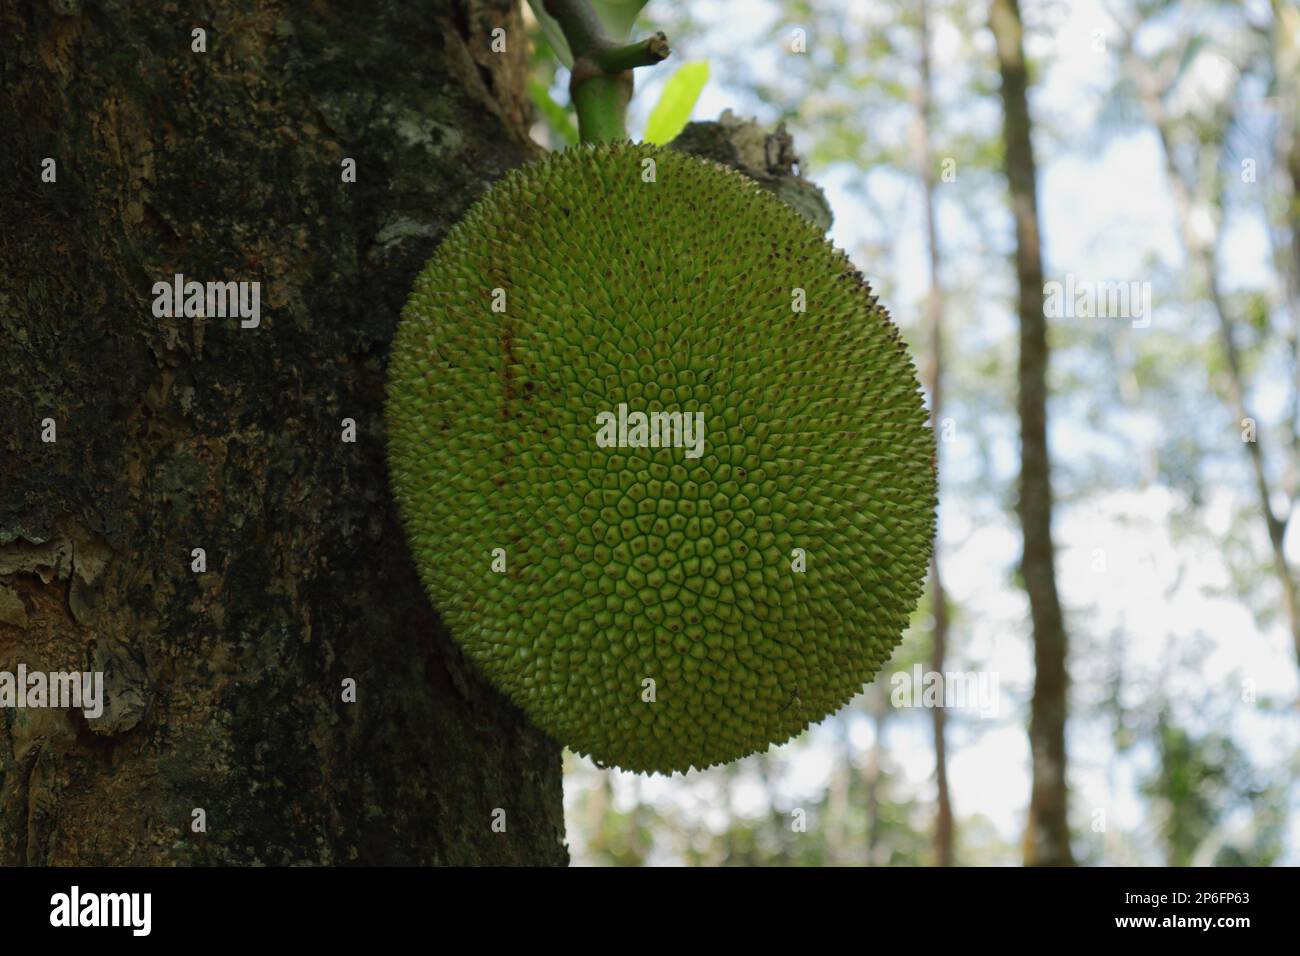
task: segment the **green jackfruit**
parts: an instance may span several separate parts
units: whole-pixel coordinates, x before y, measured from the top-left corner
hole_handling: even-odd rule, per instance
[[[911,362],[896,328],[848,260],[797,214],[737,172],[675,151],[623,143],[553,153],[504,177],[450,233],[416,281],[393,345],[386,412],[391,480],[422,581],[454,637],[491,680],[557,740],[605,765],[664,773],[726,762],[785,741],[849,701],[888,659],[919,598],[931,550],[936,499],[933,438]]]

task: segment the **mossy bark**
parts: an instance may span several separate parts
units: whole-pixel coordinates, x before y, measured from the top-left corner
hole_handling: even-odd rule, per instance
[[[104,670],[107,708],[96,721],[75,710],[0,709],[0,864],[564,863],[560,751],[466,665],[421,592],[387,486],[381,409],[388,344],[415,272],[486,184],[526,158],[523,29],[511,0],[431,0],[427,3],[47,2],[7,3],[0,12],[0,139],[8,162],[0,187],[0,670]],[[260,281],[261,326],[243,329],[238,318],[155,318],[151,286],[178,273],[200,281]],[[41,182],[43,158],[55,159],[57,181]],[[492,30],[505,29],[506,52],[491,52]],[[356,159],[356,183],[343,182],[343,159]],[[43,419],[54,419],[57,442],[42,442]],[[191,570],[194,548],[206,551],[206,572]],[[356,443],[342,441],[345,418],[356,420]],[[193,51],[193,29],[206,30],[206,52]],[[347,678],[356,681],[356,703],[342,700]],[[207,832],[191,825],[201,807]]]

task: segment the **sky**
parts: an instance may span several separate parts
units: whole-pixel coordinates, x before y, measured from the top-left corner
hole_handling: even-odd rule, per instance
[[[1221,702],[1237,742],[1262,766],[1278,766],[1300,747],[1294,712],[1278,718],[1238,699],[1243,680],[1252,681],[1258,696],[1294,700],[1300,695],[1296,663],[1282,619],[1263,631],[1233,589],[1232,576],[1212,540],[1177,538],[1170,524],[1186,506],[1179,492],[1155,482],[1127,483],[1058,505],[1054,528],[1058,546],[1058,580],[1073,638],[1074,707],[1098,693],[1088,678],[1106,670],[1097,638],[1112,639],[1134,695],[1162,686],[1177,702],[1180,671],[1164,666],[1172,656],[1192,655],[1201,662],[1200,673],[1222,679]],[[1067,271],[1094,280],[1143,280],[1152,260],[1181,270],[1182,253],[1158,141],[1144,126],[1101,139],[1093,133],[1114,62],[1096,51],[1097,37],[1114,43],[1114,29],[1102,4],[1089,1],[1047,4],[1027,0],[1025,14],[1031,25],[1029,53],[1050,65],[1032,93],[1047,277],[1063,279]],[[1013,418],[991,434],[958,420],[956,440],[943,448],[945,485],[952,475],[954,492],[941,495],[940,539],[950,597],[963,611],[950,668],[996,673],[1003,702],[996,720],[958,712],[952,728],[951,787],[959,817],[984,814],[1008,843],[1019,844],[1029,793],[1029,758],[1025,724],[1033,674],[1026,599],[1010,578],[1020,552],[1019,530],[1010,514],[964,493],[986,454],[997,480],[1009,489],[1018,469]],[[927,277],[920,197],[914,183],[848,166],[805,169],[826,190],[837,218],[830,238],[850,253],[885,242],[890,310],[905,331],[917,324]],[[748,93],[751,78],[780,83],[787,51],[776,41],[777,7],[765,0],[701,0],[692,11],[706,26],[691,38],[672,38],[678,63],[708,58],[713,72],[693,115],[713,119],[725,109],[771,122],[775,112]],[[1116,762],[1109,729],[1097,720],[1073,719],[1070,728],[1072,820],[1080,829],[1103,809],[1110,828],[1141,835],[1148,825],[1134,784],[1146,756]],[[862,749],[871,746],[871,724],[859,713],[841,714],[842,728],[823,725],[783,751],[782,795],[787,804],[824,786],[838,754],[837,729]],[[1120,430],[1107,434],[1078,414],[1055,414],[1050,437],[1055,456],[1064,460],[1099,448],[1140,451],[1157,440],[1164,422],[1139,399],[1132,409],[1106,419]],[[613,772],[616,803],[626,809],[636,800],[694,808],[704,826],[723,827],[727,813],[708,774],[650,779]],[[1243,215],[1227,223],[1223,262],[1228,288],[1264,287],[1271,279],[1268,238],[1261,221]],[[933,761],[928,720],[892,720],[889,739],[898,774],[921,799],[931,800]],[[1205,510],[1210,531],[1227,537],[1237,509],[1251,494],[1243,455],[1235,464],[1228,451],[1222,484],[1210,488]],[[984,342],[1015,341],[1010,260],[1003,276],[988,279],[994,292],[973,316]],[[940,194],[940,233],[1012,249],[1008,221],[977,224]],[[1117,348],[1145,332],[1193,336],[1206,334],[1205,318],[1157,296],[1151,330],[1122,331]],[[934,25],[934,63],[939,64],[940,108],[964,95],[941,71],[968,56],[955,29],[939,18]],[[670,71],[664,67],[641,71],[629,123],[635,136]],[[900,208],[903,217],[884,237],[861,199],[864,183],[887,208]],[[1143,856],[1126,858],[1111,841],[1100,842],[1102,863],[1160,863],[1156,839],[1148,833]],[[767,795],[753,782],[736,787],[732,812],[765,813]],[[1208,51],[1190,97],[1222,81],[1222,63]],[[1300,864],[1300,806],[1293,804],[1284,863]],[[1299,520],[1285,542],[1290,559],[1300,564]],[[1285,384],[1264,382],[1258,401],[1277,402]],[[992,38],[983,30],[975,45],[992,62]],[[1262,527],[1254,529],[1256,554],[1267,554]],[[570,840],[581,863],[581,839],[570,824]],[[1197,700],[1204,688],[1189,688],[1184,699]],[[797,149],[801,141],[798,119],[791,123]],[[887,682],[894,669],[888,664],[876,682]],[[996,113],[972,122],[1001,122]]]

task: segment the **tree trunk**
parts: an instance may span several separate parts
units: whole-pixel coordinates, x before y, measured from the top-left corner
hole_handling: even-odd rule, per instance
[[[1015,221],[1020,343],[1018,370],[1022,462],[1017,510],[1023,530],[1024,546],[1021,569],[1030,606],[1035,654],[1035,674],[1029,733],[1032,758],[1032,789],[1025,843],[1026,865],[1072,865],[1068,827],[1065,729],[1068,705],[1067,642],[1054,571],[1054,548],[1051,533],[1052,499],[1047,431],[1047,375],[1049,352],[1044,305],[1044,286],[1036,192],[1036,172],[1027,99],[1028,74],[1024,56],[1019,0],[992,0],[990,20],[997,48],[1002,84],[1005,162]]]
[[[1279,156],[1288,186],[1286,216],[1291,235],[1291,253],[1288,274],[1284,283],[1295,322],[1300,323],[1300,89],[1296,89],[1300,82],[1300,11],[1281,0],[1272,0],[1276,97],[1279,108],[1278,143],[1281,148]]]
[[[928,2],[919,2],[920,83],[918,88],[917,119],[928,255],[928,292],[926,304],[929,350],[925,379],[930,396],[931,424],[940,439],[936,446],[936,471],[942,446],[943,295],[940,267],[941,259],[935,209],[936,179],[931,135],[932,81]],[[947,771],[946,738],[946,711],[942,705],[931,708],[933,746],[935,755],[936,803],[934,844],[936,865],[951,867],[954,863],[954,825]],[[949,626],[947,599],[940,571],[939,542],[937,532],[930,570],[930,586],[933,623],[931,669],[941,675],[945,668]]]
[[[1280,519],[1283,536],[1300,500],[1300,88],[1300,10],[1273,0],[1275,81],[1279,105],[1278,143],[1280,164],[1285,168],[1286,221],[1290,231],[1290,256],[1279,264],[1291,320],[1288,345],[1292,370],[1291,394],[1287,427],[1289,434],[1281,444],[1283,453],[1288,457],[1282,484],[1289,506]],[[1275,572],[1279,574],[1288,610],[1294,651],[1300,664],[1300,586],[1296,582],[1295,569],[1289,567],[1283,554],[1280,569],[1276,544],[1274,550]],[[1271,523],[1269,527],[1271,542],[1275,528]]]
[[[1236,343],[1236,330],[1220,280],[1217,259],[1218,229],[1223,217],[1223,182],[1219,173],[1222,145],[1216,142],[1202,143],[1199,173],[1185,175],[1175,160],[1175,127],[1164,106],[1166,92],[1149,66],[1135,53],[1131,34],[1122,43],[1126,65],[1133,77],[1141,105],[1159,138],[1165,169],[1178,217],[1180,233],[1188,261],[1205,277],[1206,293],[1215,314],[1226,367],[1227,399],[1237,428],[1245,428],[1248,421],[1256,421],[1247,408],[1247,383],[1240,352]],[[1242,442],[1251,467],[1260,513],[1269,542],[1274,573],[1278,582],[1294,652],[1300,665],[1300,587],[1285,551],[1285,535],[1294,505],[1289,500],[1280,514],[1273,507],[1274,498],[1258,433],[1253,440]],[[1194,220],[1197,207],[1214,211],[1214,232],[1206,233],[1196,227]],[[1286,441],[1278,443],[1286,453]]]
[[[886,752],[884,736],[890,711],[889,698],[881,691],[868,696],[867,706],[873,725],[873,740],[863,777],[865,785],[866,827],[865,866],[887,865],[888,850],[882,848],[882,804],[884,800],[881,792],[886,781],[884,767]]]
[[[0,141],[15,166],[0,187],[0,668],[104,671],[106,706],[98,720],[74,709],[0,709],[0,864],[564,863],[560,751],[463,661],[420,588],[387,487],[381,411],[388,344],[413,277],[448,229],[489,182],[528,157],[523,90],[527,43],[511,0],[431,0],[427,3],[291,3],[93,4],[36,1],[5,4],[0,15]],[[261,324],[246,328],[239,318],[155,317],[153,285],[179,274],[199,282],[260,281]],[[508,52],[490,52],[494,28],[504,28]],[[56,182],[42,182],[43,158],[55,160]],[[356,182],[344,182],[346,158],[356,159]],[[346,419],[355,420],[355,443],[344,442]]]

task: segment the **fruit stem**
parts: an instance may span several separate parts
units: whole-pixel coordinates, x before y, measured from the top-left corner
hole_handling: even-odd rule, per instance
[[[668,57],[671,53],[666,34],[658,32],[645,39],[624,45],[609,45],[599,46],[592,52],[591,57],[602,70],[608,73],[618,73],[638,67],[655,65]]]
[[[578,83],[571,84],[571,95],[578,118],[580,142],[586,143],[628,139],[625,120],[627,104],[631,95],[631,72],[616,75],[593,75]]]
[[[667,58],[671,51],[663,32],[633,43],[617,44],[608,39],[588,0],[545,0],[544,8],[560,27],[573,55],[570,92],[578,119],[580,142],[587,143],[628,139],[626,128],[626,112],[633,90],[632,70],[637,67],[653,65]]]

